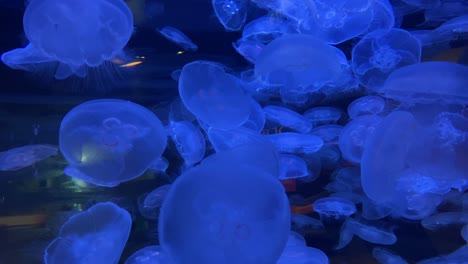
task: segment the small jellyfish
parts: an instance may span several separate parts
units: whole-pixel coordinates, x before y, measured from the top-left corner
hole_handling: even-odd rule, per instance
[[[309,176],[308,168],[307,167],[307,163],[301,158],[297,156],[289,154],[281,154],[279,155],[280,169],[280,175],[279,179],[283,179],[300,178]]]
[[[19,48],[2,54],[1,58],[3,62],[11,68],[32,71],[36,69],[39,64],[49,62],[59,62],[55,72],[55,79],[65,79],[73,75],[84,78],[88,73],[88,68],[104,65],[122,52],[122,50],[129,40],[133,31],[133,18],[130,10],[123,0],[103,1],[86,0],[77,2],[69,0],[65,1],[46,0],[44,1],[31,1],[27,6],[23,19],[24,32],[30,43],[24,48]]]
[[[172,184],[167,184],[158,187],[151,192],[150,193],[141,195],[138,199],[138,207],[141,215],[147,219],[151,219],[156,220],[159,215],[159,210]]]
[[[303,113],[303,116],[311,122],[313,127],[315,127],[328,124],[334,124],[338,122],[342,116],[342,112],[339,108],[331,107],[315,107],[310,109]]]
[[[381,227],[376,227],[367,223],[367,221],[359,220],[348,218],[343,225],[341,229],[339,242],[335,249],[341,249],[350,243],[354,235],[356,235],[362,239],[371,243],[385,245],[392,245],[397,242],[397,238],[393,231],[393,227],[388,229]]]
[[[246,20],[247,16],[247,4],[248,4],[247,0],[212,0],[212,5],[217,18],[218,18],[219,22],[223,25],[226,30],[231,31],[235,31],[240,30],[243,26]]]
[[[384,264],[409,264],[403,258],[399,256],[387,249],[376,247],[372,249],[372,254],[375,259],[379,261],[379,263]]]
[[[134,253],[126,260],[124,264],[167,264],[171,263],[166,254],[162,251],[160,246],[148,246],[139,250]]]
[[[21,169],[30,166],[47,158],[57,155],[58,146],[43,144],[39,144],[37,145],[30,145],[16,148],[1,152],[0,153],[0,171],[12,171]]]
[[[383,86],[386,79],[393,71],[404,66],[419,63],[421,59],[421,45],[419,41],[406,30],[392,28],[390,31],[378,30],[366,35],[355,45],[352,51],[352,68],[360,83],[367,88],[372,90]]]
[[[92,183],[96,185],[112,187],[140,176],[155,160],[159,158],[166,147],[167,136],[160,120],[149,110],[137,104],[127,101],[111,99],[100,99],[86,102],[77,106],[67,113],[60,124],[59,143],[60,149],[65,158],[69,162],[68,171],[73,173],[72,177],[77,177],[86,182]]]
[[[312,126],[310,122],[304,117],[298,113],[288,108],[284,107],[270,105],[263,108],[263,112],[264,111],[266,119],[285,127],[289,128],[300,133],[306,134],[311,130]]]
[[[248,119],[251,112],[250,104],[250,99],[244,92],[240,80],[234,76],[225,72],[223,68],[218,64],[210,61],[195,61],[185,65],[182,70],[179,81],[179,93],[182,101],[189,111],[209,126],[220,129],[230,129],[238,127]]]
[[[265,46],[264,44],[258,41],[250,40],[240,39],[237,41],[232,43],[234,49],[248,61],[252,63],[255,63],[255,61],[258,56],[261,52]]]
[[[266,138],[272,142],[279,152],[284,153],[298,153],[309,154],[314,153],[320,150],[324,144],[323,140],[319,137],[314,135],[308,134],[304,134],[289,132],[275,134],[269,135],[265,135]]]
[[[242,38],[246,40],[258,41],[262,43],[268,43],[277,38],[285,34],[298,33],[290,22],[285,19],[277,16],[266,15],[255,19],[246,24],[242,32]]]
[[[331,124],[329,125],[324,125],[313,128],[310,132],[312,134],[321,138],[325,144],[337,144],[340,134],[341,134],[344,127],[340,125]]]
[[[186,51],[196,51],[199,47],[194,43],[182,32],[174,27],[166,26],[161,29],[157,29],[157,30],[162,36],[171,41],[175,43]]]
[[[59,234],[48,246],[45,250],[44,257],[44,263],[49,264],[74,263],[117,263],[122,253],[130,233],[132,222],[130,215],[126,210],[122,209],[113,203],[108,202],[94,205],[86,211],[76,214],[69,218],[62,226]]]
[[[190,166],[195,164],[202,160],[205,155],[206,146],[205,139],[199,128],[192,123],[187,121],[171,121],[169,125],[171,131],[171,137],[174,142],[179,153],[182,157],[186,165]]]
[[[343,198],[337,197],[325,197],[327,198],[322,198],[315,201],[313,207],[315,212],[320,213],[321,219],[339,219],[344,217],[348,217],[353,214],[357,211],[356,207],[353,202]]]
[[[381,122],[382,118],[378,116],[373,116],[361,116],[355,119],[354,119],[345,126],[342,131],[339,138],[338,144],[344,158],[349,161],[355,163],[360,163],[363,151],[364,146],[368,138],[370,138],[374,132],[377,125]]]
[[[384,110],[385,106],[385,101],[382,97],[378,96],[368,95],[369,96],[364,96],[357,99],[351,102],[348,107],[347,111],[350,118],[353,119],[363,115],[378,115]]]
[[[324,252],[319,249],[311,247],[303,246],[292,246],[290,247],[285,247],[282,254],[276,264],[301,264],[305,263],[324,264],[330,264],[328,257]]]

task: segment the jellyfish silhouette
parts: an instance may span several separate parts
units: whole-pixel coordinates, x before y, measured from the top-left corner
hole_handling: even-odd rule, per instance
[[[29,43],[26,47],[12,50],[2,54],[1,59],[9,68],[31,71],[36,71],[38,65],[51,62],[58,62],[54,78],[59,79],[65,79],[73,75],[80,77],[87,77],[89,67],[96,68],[120,54],[130,38],[133,31],[133,16],[123,0],[87,0],[79,1],[65,0],[61,1],[55,0],[31,0],[24,13],[23,22],[24,31]]]
[[[67,263],[71,264],[78,263],[117,263],[123,250],[129,236],[132,223],[131,217],[127,211],[119,207],[113,203],[108,202],[97,204],[85,211],[72,216],[61,228],[59,235],[48,246],[45,250],[44,259],[44,264]]]

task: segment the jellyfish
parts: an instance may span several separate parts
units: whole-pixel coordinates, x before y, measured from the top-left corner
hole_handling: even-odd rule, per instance
[[[174,142],[179,153],[184,160],[186,165],[190,166],[197,163],[202,160],[205,154],[206,147],[205,144],[205,139],[199,128],[192,123],[187,121],[171,121],[169,126],[171,131],[171,137]]]
[[[242,39],[254,41],[258,41],[262,43],[267,43],[285,34],[297,33],[293,26],[285,19],[277,16],[265,15],[249,22],[250,23],[246,24],[242,32]]]
[[[395,188],[398,178],[406,167],[405,161],[410,150],[411,146],[417,135],[418,129],[418,125],[415,118],[411,113],[404,111],[394,111],[382,120],[376,127],[374,132],[370,138],[366,140],[361,160],[361,177],[362,187],[366,195],[375,202],[380,203],[391,201],[396,193]]]
[[[212,5],[217,18],[218,18],[219,22],[223,25],[226,30],[232,31],[236,31],[241,29],[245,22],[247,17],[247,0],[212,0]]]
[[[179,91],[182,101],[189,111],[209,126],[220,129],[230,129],[238,127],[248,119],[251,112],[250,103],[250,99],[244,92],[240,80],[236,77],[225,72],[223,68],[218,64],[210,61],[195,61],[184,65],[179,81]]]
[[[333,219],[331,218],[339,219],[343,217],[348,217],[353,214],[357,211],[356,207],[353,202],[344,198],[336,197],[324,197],[326,198],[321,198],[315,201],[313,206],[314,210],[320,215],[321,219]]]
[[[32,0],[27,7],[23,19],[24,32],[29,41],[29,45],[2,54],[1,60],[11,68],[32,71],[36,69],[38,64],[52,62],[58,62],[54,78],[59,79],[65,79],[73,75],[84,78],[88,73],[88,68],[96,68],[120,54],[132,35],[133,29],[133,17],[127,5],[121,0],[86,0],[77,2],[69,0],[64,1],[52,0],[41,1],[37,0]]]
[[[287,91],[295,90],[302,91],[309,90],[314,90],[335,79],[342,71],[342,63],[345,57],[342,51],[326,43],[322,40],[309,35],[297,34],[286,34],[274,40],[267,45],[256,58],[254,70],[255,76],[261,78],[266,84],[284,86],[288,87]]]
[[[382,97],[370,95],[366,96],[363,96],[351,102],[348,107],[347,111],[350,118],[353,119],[357,118],[358,116],[367,115],[378,115],[384,110],[385,106],[385,101]]]
[[[307,133],[311,131],[312,126],[310,121],[301,115],[294,111],[288,108],[273,105],[269,105],[263,108],[265,115],[266,119],[285,127],[289,128],[300,133]]]
[[[397,100],[407,104],[457,104],[462,105],[468,103],[468,96],[465,88],[468,84],[468,66],[449,62],[434,61],[432,62],[426,62],[409,65],[398,69],[391,73],[386,80],[384,85],[377,91],[385,97]]]
[[[269,173],[265,166],[256,164],[256,160],[265,158],[257,155],[252,157],[251,150],[255,149],[264,152],[263,145],[257,146],[244,146],[215,154],[207,158],[199,165],[188,170],[178,178],[173,184],[163,203],[159,220],[159,239],[163,250],[177,263],[236,263],[269,264],[276,262],[286,244],[290,230],[290,221],[289,202],[282,186],[278,180]],[[268,162],[277,162],[272,159]]]
[[[367,0],[355,0],[351,1],[345,0],[328,1],[322,0],[313,0],[312,3],[314,12],[300,23],[300,32],[304,34],[310,34],[322,39],[330,44],[338,44],[355,37],[366,31],[373,17],[372,5],[373,1]]]
[[[139,250],[134,253],[126,260],[124,264],[167,264],[172,263],[168,258],[166,254],[162,251],[160,246],[148,246]]]
[[[174,27],[166,26],[161,29],[157,29],[157,30],[162,36],[171,41],[175,43],[186,51],[196,51],[199,47],[182,32]]]
[[[132,223],[131,217],[127,211],[110,202],[96,204],[86,211],[74,215],[61,227],[59,235],[51,242],[45,250],[44,257],[45,264],[76,263],[117,263],[123,250],[129,236]]]
[[[56,146],[44,144],[40,144],[36,145],[29,145],[21,147],[14,148],[0,153],[0,171],[7,171],[18,170],[27,167],[52,156],[58,155],[57,154],[58,147]]]
[[[355,163],[360,163],[363,151],[363,148],[367,139],[371,137],[375,130],[375,128],[380,122],[382,118],[378,116],[369,115],[365,116],[361,116],[354,119],[345,126],[342,131],[339,138],[338,144],[344,158],[349,161]]]
[[[339,119],[341,119],[342,115],[342,111],[338,108],[332,107],[315,107],[310,109],[303,113],[303,116],[307,119],[312,123],[312,127],[315,127],[328,124],[332,124],[337,123]]]
[[[395,70],[402,67],[420,62],[421,56],[421,44],[415,37],[405,30],[394,28],[388,31],[382,30],[378,30],[366,35],[355,45],[352,51],[352,68],[360,83],[367,88],[371,90],[382,87],[387,77]]]
[[[156,160],[160,157],[166,146],[167,136],[160,120],[149,110],[137,104],[127,101],[112,99],[100,99],[86,102],[75,107],[64,117],[61,123],[59,137],[60,150],[69,164],[68,171],[72,173],[71,177],[76,177],[86,182],[101,186],[113,187],[122,182],[133,179],[141,175]]]

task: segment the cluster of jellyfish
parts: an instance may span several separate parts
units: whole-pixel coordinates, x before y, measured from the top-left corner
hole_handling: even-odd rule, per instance
[[[212,0],[212,7],[220,23],[229,31],[241,31],[241,38],[231,45],[250,65],[246,70],[236,71],[214,61],[198,60],[187,63],[175,76],[179,94],[170,105],[166,116],[157,115],[150,109],[132,102],[115,99],[92,100],[76,106],[61,121],[58,146],[38,145],[22,147],[0,153],[0,170],[16,170],[61,152],[68,164],[64,171],[66,175],[97,186],[113,187],[141,176],[146,170],[165,171],[172,162],[162,155],[169,146],[175,149],[183,161],[179,176],[172,183],[160,186],[138,198],[139,211],[148,221],[157,222],[159,244],[143,248],[128,258],[125,263],[208,264],[270,264],[329,263],[328,257],[320,248],[307,245],[301,226],[322,230],[328,222],[338,223],[342,226],[334,250],[343,250],[355,236],[374,246],[371,254],[381,263],[407,263],[405,259],[386,247],[399,241],[393,227],[386,227],[391,218],[418,222],[431,233],[450,226],[459,227],[462,239],[468,239],[468,123],[468,66],[452,61],[427,61],[428,56],[448,49],[453,40],[468,40],[468,3],[454,0],[412,1],[364,0],[294,0]],[[85,76],[87,67],[95,67],[114,56],[124,48],[132,33],[132,15],[122,0],[65,2],[59,5],[53,0],[31,0],[24,15],[24,30],[30,43],[25,47],[2,54],[2,61],[12,68],[30,70],[33,64],[58,61],[55,77],[61,79],[74,75]],[[45,250],[44,263],[118,263],[132,228],[132,219],[126,210],[109,201],[72,216]],[[466,263],[468,248],[465,244],[453,253],[410,261],[421,263]],[[309,186],[322,177],[330,177],[323,196],[311,202],[294,191],[301,186]],[[195,51],[198,47],[179,30],[168,26],[158,31],[185,49]],[[423,12],[425,20],[417,29],[409,30],[402,28],[404,16],[416,12]],[[359,94],[345,108],[323,103],[348,94]],[[250,8],[264,9],[269,14],[247,21]],[[352,43],[352,49],[347,51],[338,47],[344,43]],[[452,204],[450,211],[444,211],[440,205]]]

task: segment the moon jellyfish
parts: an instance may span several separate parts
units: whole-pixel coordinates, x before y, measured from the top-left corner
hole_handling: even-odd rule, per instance
[[[324,252],[319,249],[311,247],[303,246],[291,246],[285,248],[280,258],[276,263],[277,264],[330,264],[328,257]]]
[[[139,250],[134,253],[126,260],[124,264],[167,264],[171,263],[168,259],[165,253],[162,251],[160,246],[148,246]]]
[[[128,101],[109,99],[102,99],[85,102],[72,109],[63,119],[60,127],[59,142],[60,150],[69,164],[66,170],[72,174],[67,175],[101,186],[113,187],[122,182],[133,179],[141,175],[154,161],[160,157],[166,146],[167,137],[160,120],[149,110],[137,104]]]
[[[57,155],[57,146],[50,145],[44,144],[40,144],[36,145],[30,145],[16,148],[5,151],[0,153],[0,171],[9,171],[18,170],[29,166],[35,163],[45,159],[49,157]]]
[[[331,107],[315,107],[310,109],[303,113],[303,116],[311,122],[313,127],[317,127],[322,125],[333,124],[338,122],[342,117],[342,112],[339,108]]]
[[[403,258],[397,255],[391,251],[390,250],[378,247],[374,247],[376,248],[373,248],[372,253],[373,257],[380,263],[385,264],[409,264]]]
[[[465,92],[468,85],[468,66],[447,62],[435,62],[425,62],[411,65],[400,68],[392,73],[387,79],[383,87],[377,91],[387,98],[393,99],[410,104],[418,103],[429,104],[433,103],[440,104],[468,104],[468,94]]]
[[[157,30],[162,36],[171,41],[175,43],[186,51],[196,51],[199,47],[182,32],[174,27],[166,26],[161,29]]]
[[[205,154],[206,146],[204,137],[199,128],[196,127],[193,123],[186,121],[171,121],[169,125],[171,132],[171,137],[174,142],[179,153],[185,161],[185,164],[190,166],[202,160]]]
[[[247,0],[212,0],[212,5],[217,18],[218,18],[219,22],[223,25],[226,30],[232,31],[236,31],[241,29],[245,22],[247,17]]]
[[[316,200],[313,205],[314,210],[320,215],[321,219],[329,219],[333,218],[338,219],[342,217],[348,217],[353,214],[357,211],[356,207],[353,202],[347,199],[338,197],[327,197]]]
[[[269,105],[264,107],[264,111],[266,119],[285,127],[289,128],[300,133],[308,133],[312,128],[311,122],[307,119],[301,115],[294,111],[289,108],[271,105]]]
[[[283,18],[277,16],[265,15],[249,22],[250,23],[246,24],[242,32],[242,39],[247,40],[258,41],[263,43],[267,43],[285,34],[290,33],[297,33],[293,26],[290,22]]]
[[[217,153],[204,160],[199,166],[189,169],[174,182],[162,205],[159,221],[159,238],[162,248],[172,259],[176,263],[225,263],[268,264],[275,263],[280,256],[287,241],[290,230],[290,213],[289,203],[283,187],[277,179],[261,166],[253,164],[262,156],[251,156],[252,145]],[[246,154],[250,159],[245,159]]]
[[[361,84],[369,89],[379,88],[384,84],[385,80],[394,70],[402,67],[420,62],[421,56],[421,43],[412,35],[408,31],[400,29],[392,29],[388,31],[380,30],[366,35],[355,45],[352,51],[352,67],[355,74]]]
[[[354,119],[360,116],[367,115],[375,115],[379,114],[384,110],[385,106],[385,101],[382,97],[369,95],[368,96],[364,96],[357,99],[351,102],[348,107],[347,111],[350,118]]]
[[[147,219],[151,219],[156,220],[159,215],[159,210],[168,192],[172,185],[171,184],[167,184],[158,187],[149,193],[144,194],[138,197],[138,208],[141,215]]]
[[[378,116],[368,115],[358,117],[350,121],[343,129],[340,135],[338,143],[340,149],[344,158],[349,161],[355,163],[360,163],[363,151],[364,146],[367,139],[371,137],[375,130],[375,127],[381,122],[382,118]]]
[[[288,85],[288,90],[298,90],[303,91],[307,89],[317,90],[315,87],[320,87],[324,84],[332,80],[342,72],[342,62],[345,57],[341,50],[329,45],[322,40],[308,35],[294,34],[287,34],[276,39],[266,45],[256,59],[254,68],[255,76],[260,78],[269,85]]]
[[[333,1],[313,0],[312,3],[314,12],[300,23],[300,32],[304,34],[310,34],[322,39],[328,43],[333,44],[338,44],[355,37],[366,31],[373,17],[372,5],[373,1],[367,0],[337,0]]]
[[[113,203],[108,202],[94,205],[86,211],[71,216],[69,220],[63,224],[57,237],[48,246],[45,250],[44,261],[47,264],[59,264],[66,263],[75,264],[86,263],[117,263],[123,250],[129,236],[132,223],[130,215],[126,210],[122,209]]]
[[[24,14],[23,21],[24,32],[30,43],[24,48],[20,48],[4,53],[1,57],[2,61],[11,68],[32,71],[36,69],[37,64],[49,62],[58,62],[58,66],[55,72],[55,79],[65,79],[73,75],[80,77],[85,77],[89,67],[97,67],[110,60],[120,53],[129,40],[133,31],[133,19],[132,14],[124,1],[120,0],[89,0],[77,1],[67,0],[63,1],[51,0],[38,1],[33,0],[28,5]]]
[[[411,113],[403,111],[394,111],[386,117],[377,125],[373,134],[365,143],[361,161],[361,177],[362,189],[369,198],[375,202],[380,203],[391,201],[396,193],[395,189],[398,178],[405,168],[405,161],[410,150],[412,144],[415,139],[418,125],[415,118]]]
[[[250,99],[244,92],[240,80],[234,76],[225,72],[223,68],[216,63],[208,61],[195,61],[185,65],[182,70],[179,81],[179,89],[180,97],[187,109],[209,126],[221,129],[231,129],[239,126],[249,118],[251,111],[251,104]]]

